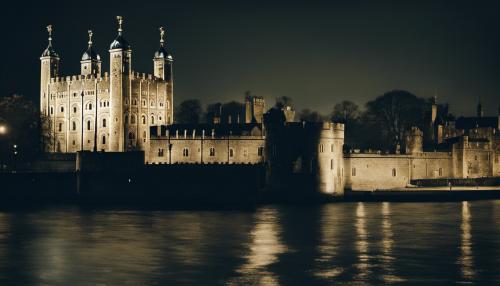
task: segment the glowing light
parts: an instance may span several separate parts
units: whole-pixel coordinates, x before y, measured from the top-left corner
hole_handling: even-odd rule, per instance
[[[2,134],[2,135],[7,133],[7,127],[4,125],[0,125],[0,134]]]

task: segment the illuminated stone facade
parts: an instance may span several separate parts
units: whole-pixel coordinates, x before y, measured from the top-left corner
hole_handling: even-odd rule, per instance
[[[131,150],[147,150],[149,145],[149,127],[160,124],[171,124],[173,120],[173,57],[164,49],[164,30],[160,27],[160,46],[154,55],[154,74],[135,73],[132,68],[132,49],[123,36],[121,17],[117,17],[119,24],[118,35],[109,48],[110,60],[110,72],[101,73],[101,59],[93,47],[91,30],[89,33],[88,46],[81,59],[81,75],[62,76],[60,72],[60,57],[52,45],[52,27],[48,26],[49,36],[49,45],[40,58],[41,62],[40,108],[42,116],[48,118],[50,123],[46,127],[46,132],[51,134],[51,142],[44,142],[46,151],[51,152],[74,152],[82,150],[91,150],[121,152]]]

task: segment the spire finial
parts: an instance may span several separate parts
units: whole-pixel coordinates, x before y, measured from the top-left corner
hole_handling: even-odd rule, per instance
[[[92,30],[89,29],[88,32],[89,41],[88,42],[89,46],[93,45],[92,44],[92,38],[93,34]]]
[[[49,36],[48,39],[50,45],[52,41],[52,33],[53,29],[52,25],[49,25],[45,28],[47,28],[47,31]]]
[[[118,22],[119,28],[118,26],[118,31],[120,35],[122,32],[123,17],[121,16],[117,16],[116,18]]]
[[[165,31],[164,27],[159,27],[160,35],[160,44],[162,47],[164,43],[164,39]]]

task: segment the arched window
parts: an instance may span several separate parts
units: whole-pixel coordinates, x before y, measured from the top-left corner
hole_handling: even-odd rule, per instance
[[[135,115],[131,115],[131,124],[135,124],[136,123],[136,119]]]
[[[161,121],[162,119],[161,115],[160,117],[159,115],[158,121]]]
[[[151,124],[154,125],[155,123],[155,121],[154,116],[151,116]]]
[[[89,120],[87,120],[87,130],[91,130],[91,121]]]
[[[50,114],[52,115],[54,111],[53,107],[51,105],[50,110]]]
[[[233,158],[234,156],[234,150],[235,149],[231,148],[229,150],[229,157]]]
[[[146,100],[143,100],[142,102],[142,106],[145,107],[147,104]]]
[[[209,151],[211,151],[209,153],[211,157],[215,156],[215,148],[214,147],[210,147]]]
[[[102,123],[102,127],[106,127],[106,118],[103,118]]]
[[[61,105],[60,110],[61,113],[64,112],[64,106],[62,106]]]
[[[132,100],[132,105],[136,106],[137,104],[137,100],[135,99]]]
[[[188,157],[189,155],[189,149],[187,148],[183,148],[183,157]]]
[[[61,123],[59,123],[58,128],[59,132],[63,132],[62,131],[63,124]]]
[[[104,134],[102,137],[102,144],[106,144],[106,137]]]
[[[144,115],[142,115],[142,124],[146,124],[146,116]]]
[[[73,113],[76,113],[77,112],[77,108],[75,105],[73,108]]]
[[[150,106],[153,107],[155,106],[155,102],[153,100],[150,102]]]
[[[76,127],[76,123],[74,120],[72,123],[72,130],[75,131],[76,131],[77,125]]]
[[[88,103],[87,109],[90,110],[92,110],[92,103]]]

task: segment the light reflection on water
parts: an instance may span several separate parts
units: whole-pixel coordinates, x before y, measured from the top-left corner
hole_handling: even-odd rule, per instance
[[[265,206],[252,211],[131,211],[115,210],[85,211],[75,208],[66,208],[0,213],[0,285],[196,285],[200,284],[237,285],[315,285],[348,284],[365,285],[413,282],[417,284],[432,283],[444,284],[457,283],[499,284],[500,278],[497,268],[500,263],[500,201],[476,201],[451,203],[345,203],[303,207],[285,206]]]

